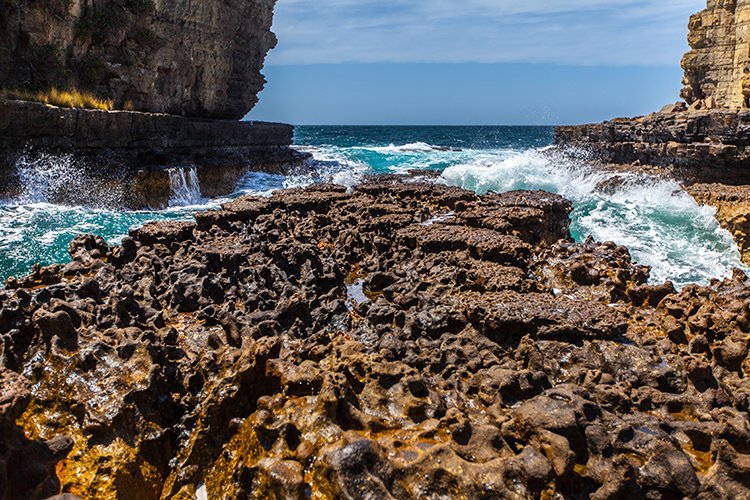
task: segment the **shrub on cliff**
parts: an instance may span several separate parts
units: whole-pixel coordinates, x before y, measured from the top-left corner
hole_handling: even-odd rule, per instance
[[[49,91],[31,92],[23,90],[9,89],[0,90],[0,96],[11,99],[38,102],[54,106],[70,108],[91,109],[109,111],[113,109],[114,105],[113,101],[108,99],[103,99],[93,94],[86,92],[82,92],[75,89],[69,90],[59,90],[53,87]]]

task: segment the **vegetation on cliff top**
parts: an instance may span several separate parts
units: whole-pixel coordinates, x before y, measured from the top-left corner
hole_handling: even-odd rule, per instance
[[[12,89],[4,89],[0,90],[0,96],[11,99],[38,102],[54,106],[70,108],[91,109],[109,111],[113,109],[114,105],[113,101],[109,99],[103,99],[91,93],[74,89],[68,90],[60,90],[54,87],[47,91],[32,92],[24,90]]]

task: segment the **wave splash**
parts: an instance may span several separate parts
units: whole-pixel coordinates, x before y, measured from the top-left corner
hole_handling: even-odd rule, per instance
[[[197,206],[206,203],[206,199],[202,196],[200,182],[197,171],[196,166],[180,167],[167,169],[170,181],[171,197],[169,201],[169,206],[174,207]]]
[[[402,173],[412,170],[439,171],[443,173],[434,181],[462,187],[480,193],[521,189],[541,189],[563,195],[574,203],[571,230],[575,239],[580,242],[590,236],[599,241],[613,241],[629,248],[634,261],[652,267],[652,282],[671,280],[679,287],[692,283],[707,284],[711,279],[730,276],[734,267],[748,271],[730,234],[719,226],[713,209],[700,206],[673,181],[634,174],[607,173],[591,168],[584,159],[575,162],[558,156],[549,148],[452,149],[423,142],[406,141],[404,146],[322,145],[298,147],[314,156],[301,171],[289,176],[251,172],[240,181],[232,197],[247,194],[270,196],[275,190],[328,182],[351,187],[371,173]],[[103,235],[110,243],[118,243],[131,227],[153,220],[189,220],[195,210],[215,208],[225,200],[208,200],[201,196],[199,179],[195,169],[176,169],[169,174],[173,193],[168,210],[159,211],[128,211],[111,208],[119,195],[103,186],[93,187],[84,167],[71,156],[37,156],[23,158],[18,165],[18,175],[24,188],[16,199],[0,203],[0,281],[11,275],[25,275],[36,261],[45,265],[67,261],[67,245],[71,238],[84,232]],[[101,208],[70,207],[54,203],[72,189],[91,193],[104,198]]]
[[[611,241],[629,248],[634,261],[652,267],[651,282],[656,283],[670,280],[679,288],[691,283],[706,284],[712,279],[730,277],[734,268],[748,270],[730,233],[719,226],[713,208],[700,206],[674,181],[640,174],[605,172],[592,168],[583,152],[573,161],[561,155],[552,147],[517,149],[451,149],[418,142],[397,146],[318,146],[307,149],[328,171],[356,172],[355,179],[366,173],[402,173],[412,170],[443,170],[436,182],[459,186],[481,194],[492,191],[531,190],[544,190],[562,195],[574,202],[574,210],[571,216],[571,232],[576,241],[582,242],[589,236],[598,241]],[[365,171],[352,169],[352,165],[366,165]],[[311,180],[301,179],[300,185]]]
[[[98,207],[115,207],[122,206],[125,196],[124,186],[122,182],[110,181],[92,174],[89,165],[73,154],[52,154],[36,152],[25,154],[18,159],[15,166],[15,180],[20,189],[20,193],[13,201],[17,203],[53,203],[61,205],[70,205],[69,200],[87,200],[88,205]]]
[[[651,282],[673,281],[679,288],[691,283],[707,284],[712,278],[730,277],[734,268],[748,270],[730,233],[719,226],[713,208],[700,206],[675,181],[639,174],[596,171],[586,164],[569,162],[550,151],[531,150],[514,154],[493,162],[464,163],[450,167],[443,172],[440,181],[479,192],[541,189],[563,195],[574,203],[571,231],[575,239],[580,242],[590,236],[598,241],[612,241],[629,248],[634,261],[652,267]]]

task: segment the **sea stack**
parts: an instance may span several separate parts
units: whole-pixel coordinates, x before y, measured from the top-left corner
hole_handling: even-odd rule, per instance
[[[60,154],[71,154],[94,186],[88,193],[72,192],[59,193],[59,201],[84,202],[97,185],[122,190],[121,200],[131,206],[163,206],[170,195],[167,168],[196,168],[207,195],[228,194],[241,174],[248,170],[284,171],[299,159],[289,148],[293,129],[287,125],[238,123],[254,106],[265,82],[261,72],[267,52],[277,44],[271,29],[275,0],[239,0],[194,2],[186,0],[72,0],[49,2],[3,0],[0,12],[0,89],[5,97],[0,100],[0,195],[12,195],[19,189],[14,174],[18,161],[29,163]],[[110,104],[113,111],[71,109],[18,101],[26,96],[44,95],[53,89],[91,94]]]

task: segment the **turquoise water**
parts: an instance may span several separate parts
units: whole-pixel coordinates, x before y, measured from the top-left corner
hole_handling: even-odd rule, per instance
[[[315,182],[328,181],[350,186],[367,173],[400,173],[415,169],[443,170],[443,174],[435,181],[481,192],[521,189],[543,189],[562,194],[574,202],[572,232],[579,242],[589,235],[600,241],[610,240],[628,246],[636,262],[652,266],[652,281],[673,280],[679,287],[688,283],[707,283],[712,277],[727,277],[735,266],[744,269],[732,237],[718,226],[712,209],[698,206],[676,183],[637,175],[616,175],[592,171],[584,160],[572,161],[558,157],[550,147],[554,130],[550,127],[298,127],[295,140],[299,148],[313,154],[312,170],[289,176],[251,174],[241,181],[234,196],[246,193],[268,195],[275,189],[302,186]],[[84,233],[98,234],[115,244],[132,228],[150,220],[178,219],[189,220],[193,211],[215,207],[224,200],[203,200],[189,172],[175,172],[171,208],[161,211],[130,211],[59,206],[49,203],[50,193],[61,185],[85,184],[85,177],[70,156],[21,165],[26,191],[16,199],[0,202],[0,279],[28,273],[34,263],[50,264],[67,262],[67,245],[74,236]]]

